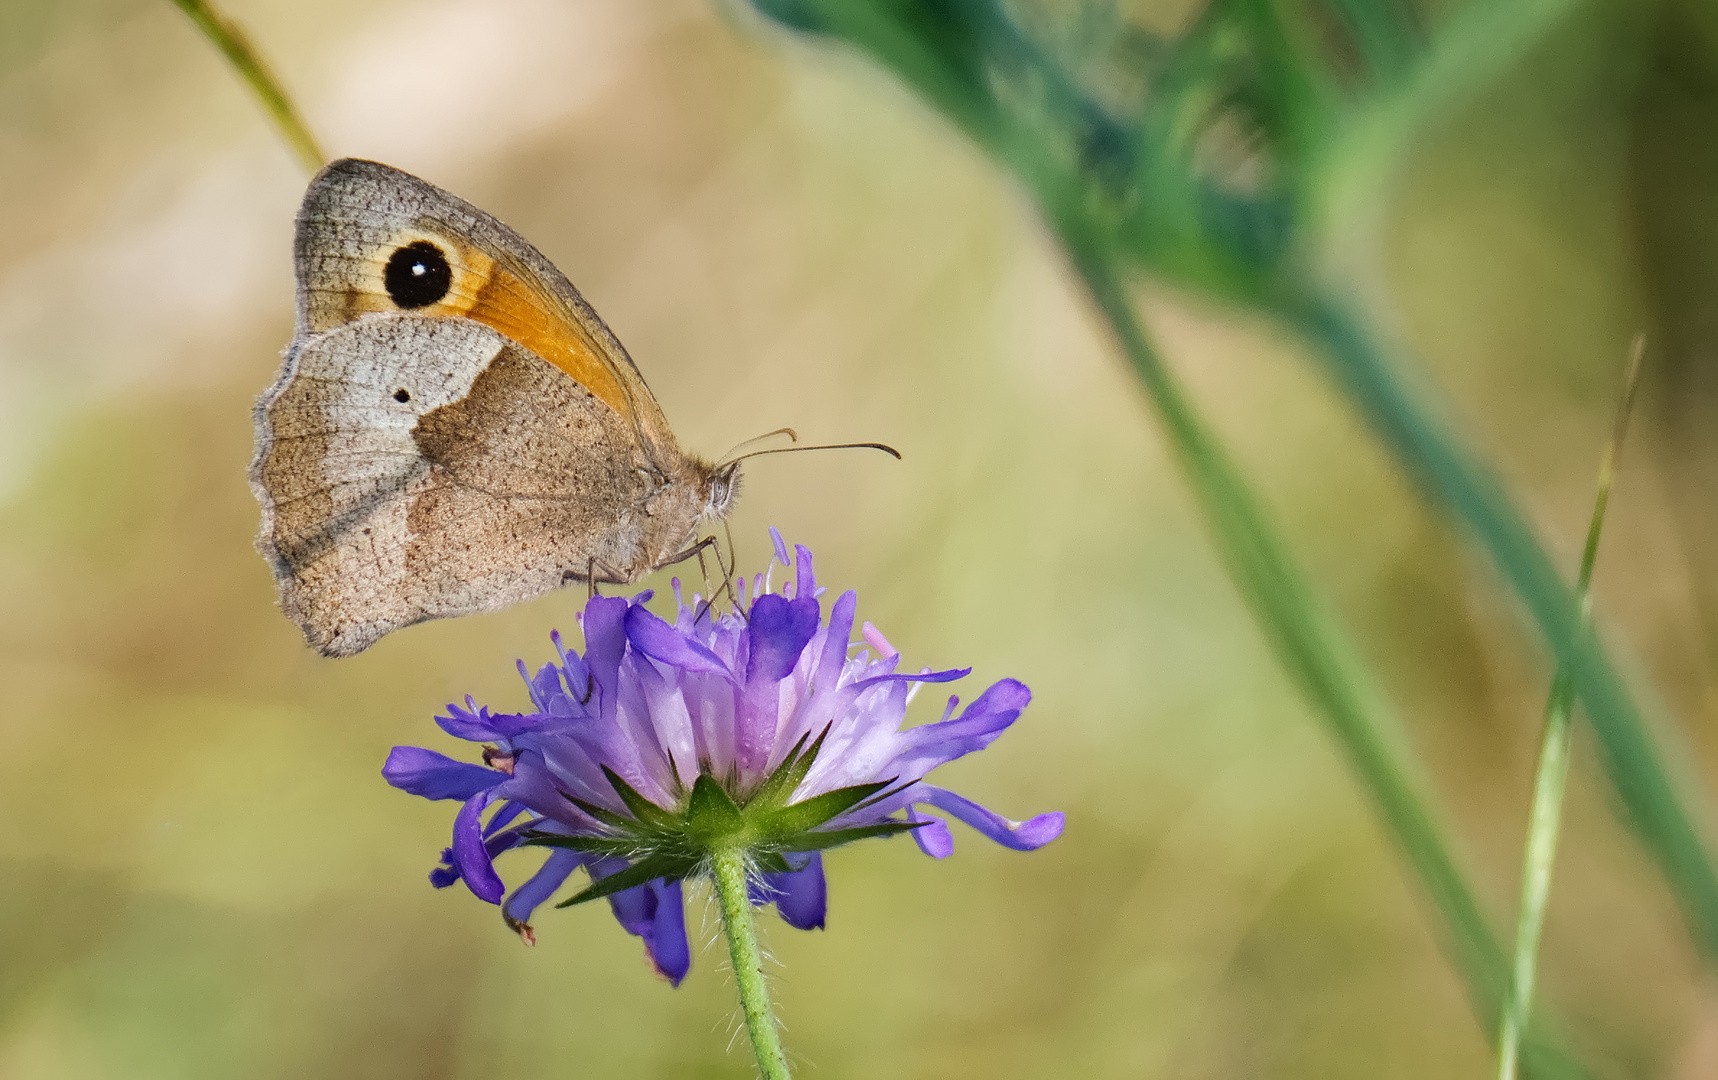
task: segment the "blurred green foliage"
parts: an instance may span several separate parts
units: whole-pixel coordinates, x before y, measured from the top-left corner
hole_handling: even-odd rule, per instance
[[[749,562],[769,521],[819,550],[821,578],[860,588],[862,607],[916,663],[978,663],[974,681],[1014,674],[1038,693],[1017,729],[957,782],[1007,812],[1068,809],[1069,835],[1028,863],[969,842],[939,865],[896,843],[832,857],[829,932],[768,930],[792,1050],[823,1071],[911,1076],[1442,1076],[1486,1070],[1489,1021],[1473,1022],[1391,850],[1407,830],[1381,834],[1239,607],[1120,367],[1017,199],[1025,191],[1126,336],[1125,309],[1154,331],[1124,352],[1141,373],[1188,384],[1177,454],[1206,437],[1204,509],[1229,499],[1229,569],[1258,530],[1298,561],[1281,629],[1340,649],[1334,669],[1390,761],[1417,762],[1402,793],[1461,838],[1446,861],[1479,917],[1431,889],[1458,942],[1507,922],[1548,660],[1515,630],[1514,587],[1556,640],[1561,587],[1523,574],[1521,536],[1488,528],[1450,485],[1485,447],[1540,528],[1571,567],[1622,345],[1643,321],[1655,342],[1641,452],[1621,479],[1598,609],[1680,729],[1655,720],[1688,782],[1710,770],[1714,685],[1710,304],[1718,34],[1699,5],[1134,4],[803,3],[770,11],[860,43],[892,76],[694,2],[230,4],[333,150],[389,159],[494,209],[560,262],[628,341],[688,446],[714,450],[775,426],[898,442],[909,456],[896,471],[839,461],[753,469],[735,530]],[[0,217],[0,594],[5,754],[0,774],[0,1077],[748,1075],[716,950],[700,951],[686,988],[668,993],[601,912],[561,912],[524,951],[482,904],[423,884],[447,817],[384,788],[374,771],[392,742],[433,742],[428,715],[460,693],[521,702],[510,660],[539,658],[570,601],[411,630],[344,664],[316,661],[269,605],[267,570],[249,549],[248,410],[290,328],[288,240],[299,180],[228,70],[167,5],[22,4],[0,11],[0,187],[23,212]],[[1614,740],[1639,734],[1623,707],[1600,746],[1578,742],[1566,856],[1547,929],[1545,984],[1558,1038],[1596,1076],[1710,1074],[1718,1013],[1673,898],[1620,829],[1598,761],[1700,920],[1703,862],[1652,758],[1626,761]],[[1502,576],[1465,555],[1461,531],[1412,497],[1408,477],[1443,497],[1502,558]],[[1431,381],[1450,393],[1462,422],[1390,428],[1390,407],[1422,408]],[[1364,394],[1363,372],[1409,384],[1403,402]],[[1352,651],[1315,615],[1328,605],[1355,628]],[[1354,421],[1353,402],[1398,455],[1389,461]],[[1416,463],[1415,430],[1457,456]],[[893,91],[893,77],[936,106],[940,121]],[[1397,699],[1402,733],[1362,681]],[[1361,331],[1349,356],[1325,348],[1346,328]]]
[[[1703,944],[1718,955],[1718,876],[1627,691],[1598,641],[1585,631],[1569,591],[1488,465],[1465,448],[1418,389],[1403,379],[1353,295],[1358,284],[1319,264],[1341,224],[1319,213],[1330,189],[1378,203],[1416,129],[1528,50],[1565,10],[1556,0],[1474,5],[1428,28],[1405,6],[1342,3],[1283,5],[1261,0],[1214,0],[1182,31],[1158,38],[1155,50],[1125,49],[1134,91],[1113,115],[1100,100],[1105,62],[1134,32],[1115,5],[1008,4],[1000,0],[759,0],[758,7],[791,25],[851,40],[920,90],[1022,179],[1104,310],[1158,410],[1240,584],[1289,667],[1327,716],[1443,918],[1481,1016],[1495,1015],[1501,1000],[1501,953],[1404,771],[1386,749],[1395,727],[1268,524],[1136,327],[1115,266],[1126,259],[1199,290],[1276,315],[1296,328],[1324,355],[1332,375],[1414,478],[1469,525],[1539,624],[1595,724],[1606,764],[1634,823],[1682,898]],[[1064,28],[1108,23],[1082,36]]]

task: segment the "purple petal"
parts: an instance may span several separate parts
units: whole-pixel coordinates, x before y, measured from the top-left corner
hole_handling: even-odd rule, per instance
[[[767,594],[758,598],[752,609],[749,627],[750,651],[747,663],[746,680],[748,691],[755,682],[778,683],[792,672],[805,648],[817,631],[820,618],[819,605],[815,599],[804,597],[790,601],[776,594]]]
[[[834,689],[846,661],[848,644],[856,612],[857,600],[856,592],[849,590],[839,596],[832,608],[821,655],[814,677],[814,684],[822,692]]]
[[[551,640],[561,660],[565,684],[572,699],[566,703],[575,708],[582,708],[587,705],[594,686],[590,669],[579,655],[567,649],[559,631],[551,631]]]
[[[579,830],[595,829],[599,824],[563,796],[541,752],[536,750],[524,750],[515,759],[513,774],[495,790],[495,796],[512,800],[543,816]]]
[[[623,929],[644,941],[648,958],[657,972],[677,987],[690,968],[690,950],[684,923],[684,905],[680,884],[654,880],[609,896],[611,909]],[[627,860],[611,857],[586,860],[593,882],[628,868]]]
[[[488,837],[496,834],[521,814],[527,812],[528,808],[521,802],[514,800],[509,800],[491,817],[484,830],[484,835]]]
[[[953,837],[945,822],[941,819],[918,811],[914,805],[910,804],[906,807],[908,821],[928,823],[914,830],[912,834],[917,844],[924,853],[938,859],[946,858],[953,853]]]
[[[817,592],[815,577],[813,572],[811,551],[803,545],[796,545],[797,565],[797,577],[794,593],[796,598],[815,598]]]
[[[749,653],[746,663],[746,677],[736,731],[736,757],[742,775],[752,775],[763,769],[775,742],[781,683],[793,670],[818,629],[821,616],[817,600],[807,597],[790,601],[776,594],[767,594],[754,601],[747,630]]]
[[[673,626],[641,607],[635,606],[626,613],[625,628],[627,636],[635,648],[651,658],[687,671],[717,673],[732,681],[733,676],[724,662],[714,653],[704,646],[675,630]]]
[[[1013,679],[1003,679],[989,687],[962,712],[961,717],[952,723],[975,722],[981,719],[1007,714],[1007,719],[1000,722],[998,729],[1005,728],[1031,702],[1031,691],[1025,684]]]
[[[553,850],[538,872],[511,894],[504,903],[502,913],[509,926],[521,932],[529,929],[529,920],[534,910],[555,893],[575,869],[584,863],[586,856],[580,852],[558,848]]]
[[[587,604],[582,618],[586,643],[585,662],[597,686],[600,697],[600,715],[606,720],[613,719],[618,688],[618,671],[626,646],[625,620],[630,606],[626,600],[619,598],[594,597]]]
[[[608,897],[613,916],[629,934],[643,937],[654,922],[657,896],[642,884],[613,894]],[[629,868],[630,864],[627,860],[616,857],[587,858],[586,866],[593,883]]]
[[[488,790],[472,795],[464,804],[456,817],[453,829],[452,864],[474,895],[489,903],[499,904],[505,892],[505,887],[493,868],[492,858],[485,844],[481,828],[481,815],[491,800],[493,794]]]
[[[436,716],[435,721],[444,731],[455,737],[475,742],[504,741],[541,726],[542,718],[534,714],[493,714],[485,707],[480,707],[475,713],[450,703],[448,716]]]
[[[676,988],[689,971],[691,960],[689,942],[685,927],[682,887],[680,882],[665,883],[659,880],[646,885],[656,896],[655,917],[648,932],[643,935],[647,953],[656,971],[670,982]]]
[[[851,684],[844,689],[851,691],[858,691],[877,684],[892,682],[909,682],[942,683],[955,681],[970,674],[973,669],[954,669],[938,672],[927,672],[916,674],[898,673],[875,676]]]
[[[827,886],[820,853],[814,851],[805,866],[797,870],[769,875],[769,883],[775,891],[775,900],[781,917],[792,927],[803,930],[824,928],[827,906]]]
[[[554,663],[546,663],[533,676],[522,659],[516,662],[518,672],[526,684],[533,703],[539,712],[566,715],[572,711],[563,679],[562,669]],[[583,687],[582,682],[580,688],[582,694]]]
[[[533,703],[539,711],[547,711],[546,696],[539,688],[538,681],[553,677],[555,689],[559,689],[559,677],[552,664],[544,666],[535,678],[531,674],[523,659],[516,659],[516,669],[522,680],[526,683],[528,691]]]
[[[1062,833],[1066,816],[1061,812],[1051,812],[1037,815],[1023,822],[1012,821],[946,789],[920,784],[913,800],[938,807],[992,840],[1010,849],[1024,851],[1034,850],[1052,841]]]
[[[391,750],[382,770],[383,777],[391,785],[412,794],[433,800],[452,799],[465,800],[494,787],[507,779],[507,774],[498,770],[455,760],[436,752],[419,747],[397,746]]]
[[[502,853],[522,844],[526,833],[535,830],[536,822],[526,821],[507,829],[501,830],[485,829],[485,849],[492,861]]]
[[[939,766],[988,746],[1017,719],[1025,705],[1030,701],[1030,692],[1026,686],[1014,680],[1002,680],[990,687],[967,707],[958,717],[920,726],[902,734],[896,755],[888,770],[906,779],[923,777]]]
[[[441,857],[441,864],[434,868],[428,877],[433,888],[440,889],[448,887],[460,880],[458,873],[452,866],[453,853],[451,848],[444,848]]]

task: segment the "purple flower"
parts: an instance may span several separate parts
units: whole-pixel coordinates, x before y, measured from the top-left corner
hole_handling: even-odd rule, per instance
[[[898,653],[869,622],[860,631],[868,649],[851,643],[857,596],[843,593],[824,622],[808,549],[796,548],[797,582],[773,593],[764,575],[739,583],[738,612],[719,614],[676,593],[677,618],[670,624],[644,608],[649,592],[630,600],[594,597],[581,615],[587,650],[582,657],[551,635],[560,659],[532,673],[520,662],[534,711],[498,715],[468,699],[435,719],[446,733],[485,745],[482,765],[461,762],[424,748],[394,747],[382,772],[390,784],[424,798],[459,800],[451,844],[430,880],[439,888],[462,880],[480,899],[500,905],[507,923],[532,942],[529,917],[582,866],[591,884],[559,906],[606,897],[623,928],[642,939],[655,969],[677,986],[691,965],[680,882],[700,871],[715,846],[742,847],[752,867],[752,904],[774,903],[785,921],[798,929],[822,928],[827,905],[821,851],[858,839],[910,831],[923,851],[939,859],[952,853],[953,836],[937,809],[1012,850],[1034,850],[1061,834],[1060,811],[1015,822],[923,779],[937,766],[989,745],[1019,716],[1031,693],[1014,679],[995,683],[959,712],[952,696],[940,722],[901,730],[914,684],[953,682],[971,670],[898,672]],[[541,869],[509,893],[493,864],[500,853],[523,844],[550,848]],[[777,559],[791,565],[784,543],[772,529]]]

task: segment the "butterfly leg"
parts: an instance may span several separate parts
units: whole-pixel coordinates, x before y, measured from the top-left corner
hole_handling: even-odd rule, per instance
[[[698,552],[701,572],[708,598],[695,614],[694,625],[709,611],[725,591],[736,611],[743,617],[747,614],[741,609],[734,591],[734,574],[737,564],[730,524],[724,520],[724,529],[727,541],[728,559],[724,563],[721,545],[714,536],[707,537],[692,549]],[[711,547],[723,577],[720,587],[713,590],[709,589],[709,581],[701,550],[706,546]]]
[[[709,578],[703,552],[708,548],[713,551],[719,568],[724,572],[724,584],[731,579],[731,569],[724,564],[720,543],[714,536],[707,536],[699,540],[687,548],[665,560],[662,565],[666,566],[685,561],[694,557],[698,559],[704,589],[709,596],[695,613],[694,624],[701,620],[711,607],[721,590],[709,592]]]
[[[599,558],[593,556],[588,559],[585,578],[588,589],[588,599],[594,599],[599,595],[598,586],[599,580],[614,583],[624,583],[632,579],[626,574]],[[563,581],[578,581],[577,572],[566,572],[563,577]]]
[[[731,522],[724,517],[723,524],[729,555],[728,565],[723,570],[723,583],[722,590],[728,594],[729,600],[738,610],[739,604],[733,588],[735,573],[737,566],[737,554],[732,536]],[[717,553],[720,568],[720,548]],[[742,611],[742,617],[746,617],[746,613]]]

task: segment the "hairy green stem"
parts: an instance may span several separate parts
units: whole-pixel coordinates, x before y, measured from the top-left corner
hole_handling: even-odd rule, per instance
[[[763,970],[763,961],[757,938],[753,908],[750,902],[744,849],[736,847],[720,848],[711,854],[711,868],[744,1017],[761,1075],[767,1080],[787,1080],[790,1076]]]
[[[1569,762],[1570,731],[1574,691],[1568,671],[1560,667],[1554,675],[1545,710],[1545,723],[1524,850],[1520,906],[1512,971],[1500,1025],[1498,1080],[1516,1080],[1521,1036],[1531,1013],[1537,959],[1554,864]],[[1590,584],[1615,469],[1630,418],[1643,354],[1643,339],[1636,338],[1611,434],[1601,461],[1596,496],[1575,589],[1584,624],[1590,615]]]
[[[257,96],[294,153],[308,171],[314,173],[322,167],[326,159],[315,138],[299,115],[280,83],[236,24],[219,13],[205,0],[172,0],[219,50]]]

